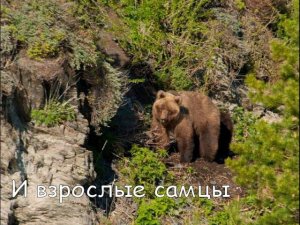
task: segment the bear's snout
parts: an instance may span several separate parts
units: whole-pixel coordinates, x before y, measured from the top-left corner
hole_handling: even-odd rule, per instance
[[[166,124],[166,119],[161,119],[160,121],[163,125]]]
[[[162,112],[160,117],[160,121],[162,124],[167,122],[168,114],[169,113],[165,110],[163,111]]]

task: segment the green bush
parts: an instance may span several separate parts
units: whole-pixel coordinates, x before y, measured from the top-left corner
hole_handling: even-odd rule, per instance
[[[250,129],[252,128],[251,126],[259,119],[253,113],[246,111],[241,107],[235,107],[232,116],[232,118],[235,125],[234,128],[234,140],[237,142],[243,141],[243,140],[247,139],[248,136],[251,136],[255,134],[255,129]]]
[[[7,56],[11,55],[13,51],[16,47],[13,38],[13,36],[16,31],[16,30],[15,26],[9,25],[5,25],[1,27],[1,55],[4,56],[8,55]]]
[[[250,96],[252,101],[260,103],[281,115],[282,120],[275,123],[270,123],[260,120],[255,121],[253,124],[247,124],[247,129],[252,131],[249,136],[240,139],[232,145],[232,149],[240,156],[236,159],[228,159],[227,164],[236,173],[236,181],[246,188],[247,192],[255,201],[242,202],[239,206],[240,208],[248,208],[247,212],[242,214],[230,224],[298,224],[299,208],[299,70],[299,54],[299,13],[298,11],[299,1],[293,1],[293,7],[291,15],[284,17],[280,24],[281,28],[281,39],[275,39],[271,45],[274,59],[281,63],[281,69],[279,75],[271,82],[265,82],[258,80],[252,75],[247,78],[247,83],[250,88]],[[229,216],[233,215],[228,209]],[[238,219],[242,222],[237,223]]]
[[[154,70],[154,74],[159,84],[167,89],[169,88],[179,90],[189,90],[195,80],[191,75],[190,71],[197,67],[197,58],[201,58],[200,42],[204,32],[207,28],[202,21],[208,18],[212,15],[212,11],[207,6],[213,2],[211,0],[199,1],[192,0],[188,1],[170,1],[162,0],[140,1],[123,0],[121,1],[108,1],[104,0],[102,1],[116,8],[126,26],[123,33],[120,38],[120,43],[132,56],[134,62],[146,61],[151,63]],[[119,26],[114,29],[118,33],[120,29]]]
[[[56,56],[62,46],[63,41],[67,38],[66,31],[62,29],[56,25],[56,20],[59,20],[61,11],[58,6],[50,1],[46,1],[42,3],[38,1],[32,0],[26,2],[22,4],[20,10],[16,10],[12,15],[12,22],[16,28],[16,39],[28,45],[28,49],[27,51],[29,56],[35,59]]]
[[[209,216],[208,219],[210,225],[241,225],[245,224],[240,220],[240,207],[239,202],[235,202],[225,206],[224,205],[224,210],[221,210],[214,213]]]
[[[162,224],[159,218],[164,215],[169,214],[178,207],[174,199],[167,197],[163,197],[161,198],[157,198],[150,200],[144,200],[139,206],[137,213],[137,217],[135,221],[137,225],[158,225]]]
[[[154,152],[147,148],[139,147],[134,145],[131,150],[132,158],[129,160],[124,158],[121,171],[122,176],[126,179],[126,184],[130,184],[134,186],[141,185],[145,188],[145,197],[141,198],[134,198],[138,205],[137,216],[135,220],[135,224],[146,225],[155,225],[162,224],[162,218],[166,216],[168,217],[173,216],[177,213],[177,211],[185,205],[185,200],[178,198],[170,198],[166,196],[160,198],[155,196],[155,190],[158,185],[169,186],[173,179],[172,175],[168,172],[166,167],[161,160],[168,154],[165,150],[159,150]]]
[[[70,8],[64,8],[56,1],[52,0],[46,1],[31,0],[21,1],[17,7],[11,7],[11,9],[6,11],[6,16],[10,22],[10,30],[12,37],[18,41],[20,46],[26,49],[29,57],[33,59],[40,60],[44,58],[56,57],[66,53],[70,56],[70,64],[73,68],[78,69],[95,66],[102,61],[101,55],[97,49],[95,42],[97,38],[95,34],[100,21],[101,13],[94,13],[99,7],[88,1],[71,1]],[[98,18],[90,18],[93,13]],[[89,18],[83,19],[84,16]],[[86,25],[81,26],[82,23]]]
[[[50,101],[46,103],[45,107],[41,109],[33,109],[31,112],[31,117],[38,125],[43,124],[50,127],[58,125],[64,122],[65,121],[71,121],[75,120],[76,116],[75,110],[73,106],[72,106],[67,102],[59,102],[55,100],[50,100]]]
[[[134,145],[131,150],[132,158],[125,167],[121,171],[124,176],[128,177],[129,183],[133,185],[140,185],[144,186],[147,197],[155,197],[154,192],[157,185],[161,183],[166,179],[168,175],[166,166],[161,162],[161,158],[165,156],[166,152],[162,151],[158,153],[152,151],[147,148],[137,147],[139,146]]]
[[[86,68],[95,66],[101,63],[102,61],[102,57],[101,53],[97,50],[96,44],[94,42],[93,38],[86,34],[89,38],[83,39],[81,39],[80,35],[78,38],[77,34],[69,34],[70,44],[72,51],[70,62],[70,64],[73,68],[78,70],[82,68],[83,69],[85,70]]]
[[[53,57],[57,55],[60,49],[59,48],[67,35],[63,32],[65,31],[61,31],[57,30],[59,31],[51,31],[43,33],[40,36],[36,37],[36,40],[32,40],[27,51],[28,54],[30,58],[37,59],[51,57]]]
[[[243,0],[235,0],[235,4],[237,8],[237,9],[241,10],[245,9],[246,6]]]
[[[171,86],[176,90],[187,90],[191,88],[193,84],[193,82],[189,78],[184,70],[184,69],[176,67],[177,68],[172,68],[171,73]]]
[[[74,3],[72,6],[71,11],[74,16],[79,20],[81,25],[85,28],[89,28],[99,26],[103,26],[102,8],[100,7],[99,0],[92,1],[88,0],[69,0],[69,1]]]
[[[108,126],[108,122],[115,116],[123,100],[124,93],[126,93],[126,84],[127,82],[126,77],[123,72],[113,67],[109,63],[105,62],[101,64],[101,66],[103,77],[102,75],[101,80],[98,75],[99,71],[99,67],[89,71],[90,72],[89,76],[93,79],[95,79],[97,83],[97,90],[101,94],[102,98],[97,98],[93,95],[88,95],[89,105],[94,108],[94,114],[92,119],[91,124],[96,127],[100,124],[103,126]]]

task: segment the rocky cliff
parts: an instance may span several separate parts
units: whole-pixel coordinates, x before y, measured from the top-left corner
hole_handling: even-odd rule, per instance
[[[126,61],[125,54],[109,36],[105,36],[101,41],[103,47],[107,47],[106,42],[110,46],[114,46],[116,50],[103,51],[116,57],[122,56],[122,65],[115,63],[115,68],[107,62],[100,67],[85,71],[78,72],[71,67],[67,58],[62,56],[54,59],[34,60],[28,57],[25,51],[21,51],[13,57],[13,60],[3,66],[1,72],[1,98],[2,102],[1,121],[1,224],[97,224],[96,209],[86,195],[80,198],[70,197],[65,199],[62,205],[59,201],[58,196],[54,198],[46,197],[37,199],[37,186],[42,185],[46,187],[52,186],[66,185],[71,188],[79,185],[84,187],[92,184],[97,175],[94,167],[93,152],[85,145],[91,132],[100,131],[100,125],[103,125],[113,117],[122,101],[125,89],[126,72],[120,68]],[[65,122],[57,126],[49,127],[38,123],[31,118],[31,110],[45,107],[50,98],[62,99],[70,104],[75,111],[75,120]],[[27,196],[25,197],[24,188],[13,198],[13,180],[15,180],[17,189],[27,179]],[[90,76],[93,71],[94,76]]]
[[[271,56],[269,43],[274,36],[273,30],[280,12],[285,13],[285,6],[282,12],[276,10],[277,4],[286,5],[286,0],[260,2],[250,1],[191,1],[187,4],[166,2],[161,1],[157,11],[146,3],[137,8],[140,1],[128,4],[112,1],[83,1],[51,0],[47,1],[25,0],[2,0],[1,16],[1,102],[1,224],[37,224],[104,224],[105,218],[110,212],[109,224],[130,224],[136,219],[138,204],[131,199],[89,199],[84,192],[81,198],[67,197],[60,204],[59,197],[37,197],[37,185],[52,186],[66,185],[70,187],[81,186],[85,188],[93,184],[98,188],[118,180],[118,175],[111,158],[130,164],[113,151],[117,149],[122,157],[130,155],[127,150],[134,144],[145,145],[146,131],[150,122],[150,111],[155,93],[159,88],[198,90],[206,91],[219,106],[233,111],[238,105],[254,111],[257,116],[272,122],[280,120],[278,115],[257,104],[250,103],[244,81],[247,74],[255,73],[258,79],[266,82],[275,78],[277,67]],[[177,167],[178,158],[174,153],[165,163],[181,183],[192,184],[222,185],[226,181],[233,187],[233,195],[240,197],[244,191],[232,181],[232,173],[226,166],[206,163],[201,161],[186,167]],[[58,104],[67,113],[62,120],[57,116],[58,110],[49,108],[51,103]],[[27,196],[24,188],[13,198],[13,179],[18,187],[26,180]],[[199,209],[189,205],[185,211],[192,212]],[[122,176],[118,182],[125,184],[126,179]],[[184,219],[176,217],[179,224]],[[153,19],[157,14],[160,20]]]

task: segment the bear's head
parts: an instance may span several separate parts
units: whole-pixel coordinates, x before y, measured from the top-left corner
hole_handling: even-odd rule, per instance
[[[165,92],[160,90],[157,94],[156,99],[153,105],[153,115],[163,126],[167,126],[175,122],[179,119],[180,115],[180,113],[181,97],[179,96],[174,95],[168,92]]]

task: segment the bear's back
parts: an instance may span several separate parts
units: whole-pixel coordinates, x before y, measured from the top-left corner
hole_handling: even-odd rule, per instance
[[[186,111],[187,109],[187,115],[194,125],[204,127],[203,124],[208,123],[220,123],[220,112],[219,110],[212,101],[209,97],[201,93],[189,91],[178,92],[182,99],[181,105]]]
[[[182,106],[187,108],[191,111],[200,113],[201,114],[203,113],[207,115],[213,113],[219,113],[219,111],[218,109],[209,97],[201,93],[189,91],[183,91],[178,93],[181,96],[182,100],[181,104]]]

